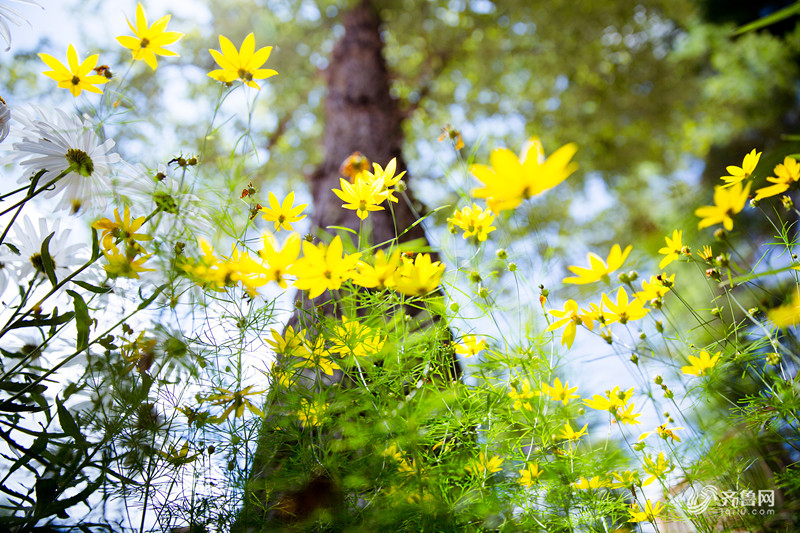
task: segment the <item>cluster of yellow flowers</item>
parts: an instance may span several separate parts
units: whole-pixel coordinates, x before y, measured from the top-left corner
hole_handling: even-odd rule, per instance
[[[762,153],[754,149],[745,156],[741,167],[733,165],[726,167],[730,175],[720,177],[726,184],[715,187],[714,196],[714,205],[700,207],[694,213],[702,219],[697,226],[700,229],[718,224],[722,224],[729,231],[733,229],[733,215],[737,214],[742,211],[747,200],[753,181],[745,183],[754,173]],[[773,185],[757,189],[753,201],[755,202],[781,194],[796,186],[800,178],[800,164],[794,157],[786,156],[783,162],[774,167],[774,175],[765,179]]]
[[[375,255],[372,263],[362,260],[362,253],[344,253],[344,244],[338,235],[328,244],[322,243],[316,244],[302,240],[299,234],[291,233],[280,248],[273,235],[263,235],[263,248],[254,256],[233,246],[230,256],[217,256],[212,246],[203,239],[198,240],[202,255],[198,258],[185,258],[182,264],[183,270],[199,284],[212,290],[222,290],[226,287],[239,284],[253,296],[258,288],[274,281],[282,288],[287,288],[287,275],[294,277],[294,286],[308,292],[309,298],[315,298],[326,291],[339,290],[344,283],[351,281],[356,285],[368,288],[388,288],[409,296],[422,296],[436,290],[446,267],[438,261],[433,261],[428,254],[403,254],[397,249],[388,256],[380,249]]]
[[[249,87],[261,89],[254,80],[266,79],[277,74],[275,70],[261,68],[270,56],[272,47],[264,47],[256,51],[254,33],[249,33],[238,50],[228,38],[219,35],[220,51],[209,49],[210,53],[220,68],[207,74],[214,79],[227,84],[239,80]],[[133,61],[143,61],[154,70],[157,68],[157,56],[179,56],[174,52],[164,47],[175,43],[184,35],[180,32],[170,31],[166,29],[172,15],[165,15],[149,26],[142,4],[137,4],[135,25],[128,21],[129,26],[134,35],[116,37],[119,44],[131,50]],[[99,56],[95,53],[81,62],[74,47],[69,45],[67,53],[67,66],[49,54],[40,53],[39,57],[51,70],[42,73],[58,82],[58,87],[67,89],[77,98],[83,90],[102,94],[102,90],[95,86],[107,83],[112,76],[111,71],[107,65],[96,67]]]
[[[122,218],[116,207],[114,211],[114,221],[104,217],[91,225],[95,229],[102,230],[100,241],[102,251],[107,261],[104,267],[109,278],[125,277],[139,279],[139,272],[150,271],[154,269],[144,268],[143,264],[150,258],[152,254],[147,254],[145,249],[139,241],[147,241],[153,239],[149,235],[137,232],[145,222],[146,217],[141,217],[131,220],[129,209],[126,205]]]
[[[398,189],[400,181],[405,174],[405,171],[395,175],[396,169],[396,161],[395,157],[384,168],[373,162],[373,171],[365,170],[357,171],[352,174],[351,180],[340,178],[341,189],[331,190],[346,203],[341,206],[347,209],[356,211],[357,215],[361,220],[365,220],[370,212],[384,210],[380,204],[387,200],[394,203],[400,201],[394,194]]]

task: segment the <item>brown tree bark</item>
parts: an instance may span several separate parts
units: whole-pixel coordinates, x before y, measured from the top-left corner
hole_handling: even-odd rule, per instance
[[[343,209],[341,200],[330,190],[340,187],[340,167],[344,160],[357,151],[383,167],[392,159],[396,159],[398,173],[406,170],[401,151],[403,139],[402,125],[403,115],[397,101],[390,94],[390,75],[385,62],[380,31],[380,20],[369,2],[365,0],[343,16],[345,34],[335,46],[326,73],[328,92],[325,103],[326,123],[324,134],[325,159],[309,179],[314,203],[312,223],[317,233],[330,226],[343,226],[359,231],[360,222],[354,211]],[[335,513],[344,509],[343,495],[336,482],[325,472],[310,472],[305,481],[297,486],[272,490],[262,488],[274,485],[270,479],[280,478],[283,465],[297,451],[292,444],[272,438],[266,428],[262,433],[250,478],[251,490],[247,490],[245,506],[238,524],[240,528],[251,531],[283,530],[289,522],[301,522],[322,507]],[[371,213],[368,219],[372,243],[383,243],[399,237],[400,242],[415,240],[426,241],[422,225],[410,226],[418,220],[416,203],[409,188],[393,208]],[[305,318],[314,302],[305,301],[301,294],[298,298],[300,310],[289,320],[296,330],[309,325]],[[452,379],[460,375],[457,363],[453,359],[444,363],[447,368],[444,373]],[[338,372],[325,386],[344,381],[345,387],[349,377]],[[331,295],[326,293],[314,301],[327,301]],[[326,313],[332,313],[333,306],[323,306]],[[279,411],[279,399],[270,406]]]

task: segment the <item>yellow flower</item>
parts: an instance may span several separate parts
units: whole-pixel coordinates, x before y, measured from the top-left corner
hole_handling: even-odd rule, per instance
[[[382,178],[369,179],[372,175],[368,173],[364,173],[355,179],[353,184],[341,177],[340,182],[341,189],[331,189],[339,198],[345,202],[342,206],[343,208],[356,211],[357,216],[362,220],[366,219],[370,211],[376,211],[385,210],[379,204],[387,199],[387,192],[384,191],[384,183]]]
[[[102,94],[102,90],[93,86],[107,83],[110,79],[100,75],[90,75],[99,59],[97,54],[90,56],[80,64],[75,48],[70,43],[67,53],[68,67],[64,65],[54,57],[48,54],[41,53],[37,54],[43,62],[53,70],[42,73],[58,82],[58,87],[68,89],[76,97],[80,95],[82,90]]]
[[[296,414],[298,418],[303,425],[314,426],[319,426],[324,419],[324,415],[327,409],[328,405],[321,402],[316,402],[312,403],[305,399],[301,399],[301,408]]]
[[[404,258],[401,267],[395,272],[394,281],[396,290],[408,296],[421,296],[429,293],[435,290],[439,285],[440,281],[445,269],[445,265],[438,261],[432,261],[430,255],[420,253],[415,256],[413,262],[409,259]]]
[[[142,216],[131,221],[129,207],[125,205],[123,216],[120,217],[117,207],[114,210],[115,221],[105,218],[101,219],[92,224],[93,228],[102,230],[101,237],[101,244],[104,249],[109,250],[114,246],[114,239],[119,239],[132,246],[137,241],[151,240],[153,237],[146,234],[135,232],[142,226],[147,217]]]
[[[152,255],[142,255],[136,258],[140,248],[127,247],[126,252],[122,253],[115,245],[111,248],[102,252],[108,263],[103,266],[109,278],[126,277],[126,278],[139,279],[139,273],[149,271],[154,271],[156,269],[144,268],[143,265]]]
[[[612,391],[606,391],[606,396],[594,395],[592,400],[584,400],[584,403],[591,408],[602,411],[609,411],[615,414],[621,409],[624,409],[627,405],[627,403],[631,398],[635,389],[632,388],[624,392],[620,391],[619,386],[616,386]]]
[[[615,244],[610,252],[606,263],[600,257],[593,253],[588,253],[587,256],[589,263],[589,268],[574,266],[567,267],[578,277],[570,277],[563,279],[563,283],[574,284],[588,284],[602,279],[608,284],[610,274],[620,268],[632,249],[631,245],[627,246],[623,252],[619,244]]]
[[[287,274],[290,267],[297,259],[299,255],[301,246],[301,237],[297,234],[292,232],[286,240],[282,248],[278,249],[277,244],[272,236],[267,234],[263,236],[264,247],[258,253],[262,260],[266,262],[267,266],[265,273],[267,279],[277,282],[280,287],[285,289],[287,284],[284,276]]]
[[[564,310],[549,310],[549,314],[561,319],[552,323],[545,331],[550,332],[560,328],[566,326],[562,334],[561,344],[571,348],[576,334],[577,325],[582,324],[586,326],[589,330],[593,330],[593,324],[591,319],[583,310],[579,309],[578,305],[575,301],[570,299],[565,303]]]
[[[634,296],[644,302],[649,302],[655,299],[659,300],[663,298],[666,293],[670,291],[674,284],[675,274],[668,276],[663,273],[661,275],[651,276],[650,281],[642,280],[642,291],[634,293]]]
[[[707,262],[709,262],[714,256],[712,248],[708,245],[704,245],[702,249],[698,254],[700,258]]]
[[[307,204],[302,204],[297,206],[293,206],[295,195],[293,190],[286,197],[281,204],[272,192],[269,192],[269,208],[261,206],[263,212],[262,217],[265,220],[274,222],[275,231],[283,230],[294,231],[291,223],[299,221],[307,216],[301,214]]]
[[[394,276],[396,271],[400,265],[400,250],[395,250],[388,258],[384,250],[379,250],[375,253],[373,266],[368,263],[363,261],[359,261],[356,267],[357,272],[353,276],[354,283],[366,288],[374,288],[383,289],[395,286]]]
[[[660,452],[655,461],[649,456],[644,457],[645,464],[642,466],[646,473],[650,474],[650,477],[643,482],[643,486],[647,486],[657,479],[663,477],[674,469],[674,467],[665,457],[663,452]]]
[[[332,339],[333,345],[330,350],[343,356],[353,355],[357,357],[364,357],[376,354],[381,350],[386,340],[386,337],[382,337],[378,331],[354,319],[343,316],[342,318],[341,325],[337,325],[334,330]]]
[[[733,221],[732,216],[742,211],[744,207],[749,194],[751,183],[748,183],[743,189],[741,183],[736,183],[729,188],[721,186],[715,187],[714,198],[714,205],[701,207],[695,210],[695,215],[701,218],[697,228],[700,229],[718,224],[722,224],[729,231],[733,229]]]
[[[732,165],[727,167],[726,170],[731,175],[719,177],[719,178],[727,183],[722,187],[729,187],[742,181],[751,176],[760,159],[761,152],[756,153],[756,149],[754,149],[744,157],[742,167]]]
[[[800,323],[800,287],[797,287],[790,302],[784,305],[768,310],[767,315],[774,324],[779,327],[784,328]]]
[[[311,363],[313,368],[319,369],[323,373],[329,375],[333,375],[335,370],[342,370],[337,362],[333,360],[330,350],[325,346],[325,338],[322,336],[318,336],[312,345],[306,340],[305,353],[297,352],[292,355],[299,356],[304,359],[297,362],[294,366],[298,368],[309,368],[308,363]]]
[[[665,236],[666,246],[658,250],[658,254],[664,254],[665,256],[659,264],[659,269],[662,269],[675,260],[678,259],[683,252],[682,235],[682,231],[675,229],[673,233],[672,237]]]
[[[230,83],[238,79],[250,87],[260,89],[260,87],[254,80],[266,79],[277,74],[276,70],[259,68],[269,59],[272,47],[268,46],[255,51],[255,43],[254,34],[250,33],[244,40],[238,52],[230,40],[220,34],[219,38],[221,54],[218,50],[208,50],[221,68],[207,73],[210,77],[224,83]]]
[[[169,56],[179,56],[175,52],[163,48],[181,39],[183,33],[166,31],[166,27],[172,15],[166,15],[160,18],[148,27],[146,18],[142,4],[138,3],[136,13],[136,27],[134,27],[128,19],[128,24],[135,37],[129,36],[120,36],[116,39],[122,46],[131,50],[134,60],[143,61],[155,70],[157,66],[157,60],[156,55]]]
[[[767,177],[766,180],[775,184],[773,185],[756,190],[755,201],[778,195],[786,191],[800,180],[800,163],[792,157],[787,156],[782,164],[777,165],[774,169],[775,177]]]
[[[404,171],[399,174],[395,175],[396,167],[396,158],[393,158],[387,165],[384,170],[379,164],[373,162],[373,172],[365,171],[362,176],[370,182],[382,180],[383,186],[380,193],[386,193],[386,197],[390,202],[398,203],[399,199],[393,195],[398,184],[406,172]]]
[[[309,298],[315,298],[327,290],[338,290],[344,281],[348,280],[359,258],[359,254],[343,254],[343,245],[340,237],[336,236],[328,246],[322,243],[316,246],[306,241],[302,243],[304,256],[290,267],[288,272],[298,278],[293,285],[299,289],[309,291]]]
[[[266,339],[266,341],[273,349],[275,353],[287,357],[306,357],[309,352],[305,345],[304,329],[296,333],[291,325],[287,326],[282,336],[276,329],[271,329],[272,340]]]
[[[503,470],[500,466],[503,463],[504,459],[494,455],[491,459],[487,459],[486,453],[481,453],[478,458],[471,460],[469,464],[464,468],[469,472],[477,476],[484,476]]]
[[[698,377],[707,373],[707,371],[714,367],[721,357],[721,352],[717,352],[715,356],[711,357],[707,351],[702,350],[699,357],[689,355],[688,358],[691,365],[689,366],[683,366],[681,369],[684,374],[690,374]]]
[[[565,382],[562,386],[562,384],[557,376],[552,387],[546,383],[541,383],[541,393],[550,396],[553,401],[561,401],[563,405],[567,405],[569,400],[574,398],[578,398],[579,394],[574,394],[578,387],[569,388],[569,383]]]
[[[363,172],[368,171],[370,163],[368,159],[359,151],[356,151],[346,158],[341,165],[339,171],[341,175],[347,178],[353,184],[356,178],[356,177]]]
[[[577,169],[577,164],[569,161],[577,150],[577,146],[571,143],[560,148],[545,160],[541,142],[533,136],[523,148],[519,158],[510,150],[503,148],[494,150],[490,156],[491,167],[478,164],[470,166],[470,172],[484,184],[483,188],[473,190],[472,194],[477,198],[486,198],[490,209],[496,213],[517,207],[524,200],[530,198],[558,185]]]
[[[582,490],[591,490],[600,488],[608,486],[608,482],[604,481],[599,477],[594,477],[589,479],[585,478],[580,478],[578,482],[572,484],[573,487]]]
[[[641,483],[638,471],[628,471],[630,470],[620,473],[612,472],[612,476],[616,481],[612,482],[610,486],[612,488],[628,488],[634,485],[640,485]]]
[[[637,320],[645,316],[649,311],[643,307],[643,301],[638,299],[629,300],[628,295],[624,287],[619,287],[616,298],[618,299],[616,303],[612,302],[606,294],[603,294],[602,299],[605,306],[613,319],[618,321],[622,324],[626,324],[628,321]]]
[[[454,146],[455,150],[461,150],[464,146],[463,138],[460,131],[452,127],[449,124],[442,128],[442,133],[438,139],[440,142],[446,139],[450,139]]]
[[[647,521],[654,522],[656,517],[665,509],[661,503],[662,502],[657,502],[655,508],[649,498],[646,502],[644,510],[641,511],[637,510],[636,504],[631,504],[631,506],[628,510],[631,516],[629,522],[638,522]]]
[[[681,441],[680,437],[675,434],[674,431],[686,429],[682,427],[671,428],[667,428],[667,422],[657,427],[655,430],[643,433],[638,439],[640,442],[656,432],[663,440],[671,439],[675,442],[679,442]]]
[[[586,433],[588,425],[589,424],[585,424],[580,430],[576,432],[571,426],[571,425],[568,421],[561,430],[558,436],[564,439],[569,440],[577,440]]]
[[[529,383],[525,382],[522,386],[522,390],[518,392],[513,389],[508,392],[508,396],[514,401],[513,408],[517,410],[524,408],[529,411],[533,410],[530,402],[528,401],[538,394],[534,391],[533,391]]]
[[[527,467],[520,470],[519,472],[521,476],[518,481],[520,484],[526,487],[531,487],[536,483],[542,472],[537,462],[533,463],[528,463]]]
[[[263,417],[263,412],[246,397],[261,394],[266,391],[250,391],[254,386],[253,384],[245,389],[234,391],[219,387],[214,388],[219,392],[205,398],[204,401],[210,401],[211,405],[218,406],[227,405],[225,411],[220,415],[212,419],[212,422],[221,422],[228,418],[230,413],[234,412],[236,418],[242,417],[246,408],[252,413],[257,415]]]
[[[487,347],[486,342],[478,337],[473,335],[467,335],[462,338],[462,343],[454,345],[455,353],[464,355],[466,357],[471,357],[478,354]]]
[[[478,240],[482,242],[486,240],[489,233],[497,228],[491,225],[495,218],[491,210],[480,208],[477,204],[473,204],[472,208],[468,206],[454,212],[453,216],[447,219],[448,223],[458,227],[464,231],[463,238],[466,239],[472,236],[476,236]]]
[[[615,421],[623,424],[634,425],[642,424],[637,420],[641,415],[641,413],[633,413],[635,406],[634,402],[632,402],[624,407],[620,407],[613,412],[615,417]]]

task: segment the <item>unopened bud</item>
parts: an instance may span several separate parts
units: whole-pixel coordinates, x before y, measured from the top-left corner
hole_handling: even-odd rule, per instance
[[[659,333],[663,333],[664,330],[662,322],[659,320],[655,322],[655,325],[656,329]]]
[[[713,316],[720,317],[722,312],[721,308],[717,307],[716,307],[711,310],[711,313]]]
[[[781,197],[781,201],[784,208],[788,211],[788,210],[792,210],[794,208],[794,204],[792,199],[789,196],[785,195]]]
[[[501,260],[505,260],[507,257],[507,252],[503,249],[498,249],[496,253],[497,258]]]
[[[471,272],[469,275],[470,282],[475,283],[480,283],[482,279],[479,273],[477,272]]]
[[[715,268],[711,268],[713,269],[707,269],[705,272],[706,276],[716,281],[720,281],[721,280],[721,276],[720,271]]]
[[[638,365],[639,359],[638,355],[635,353],[633,353],[630,358],[631,362],[637,365]]]
[[[450,306],[450,310],[454,312],[458,312],[460,307],[459,306],[456,302],[452,302]]]
[[[714,234],[715,239],[719,240],[720,241],[725,241],[727,238],[727,234],[724,230],[720,228],[715,231]]]
[[[654,378],[654,380],[655,384],[660,385],[663,383],[663,379],[662,376],[658,375],[657,374]]]
[[[508,264],[508,270],[511,272],[515,272],[517,268],[517,265],[514,263],[512,262]]]
[[[775,352],[773,352],[771,353],[766,354],[766,360],[767,364],[772,365],[776,365],[780,364],[781,360],[781,355]]]

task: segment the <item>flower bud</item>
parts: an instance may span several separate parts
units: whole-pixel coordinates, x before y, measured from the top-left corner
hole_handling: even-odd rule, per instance
[[[500,248],[496,253],[498,259],[503,260],[505,260],[508,256],[508,254],[504,249]]]
[[[659,333],[663,333],[664,330],[662,322],[659,320],[655,322],[655,325],[656,329]]]
[[[514,263],[512,262],[508,264],[508,270],[511,272],[515,272],[517,268],[517,265]]]
[[[775,352],[773,352],[771,353],[766,354],[766,363],[774,366],[780,364],[781,360],[781,355]]]
[[[635,353],[633,353],[630,358],[631,362],[637,365],[638,365],[639,359],[638,355]]]
[[[475,283],[480,283],[482,279],[479,273],[477,272],[471,272],[469,275],[470,282]]]
[[[662,376],[658,375],[657,374],[654,378],[654,380],[655,384],[660,385],[662,385],[663,381],[663,380]]]
[[[452,302],[450,306],[450,310],[454,312],[458,312],[460,308],[458,304],[456,302]]]
[[[794,208],[794,204],[792,199],[788,196],[784,194],[781,198],[781,201],[784,208],[788,211],[793,209]]]

